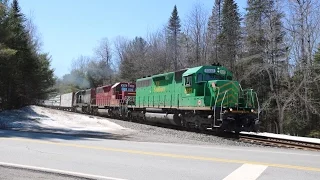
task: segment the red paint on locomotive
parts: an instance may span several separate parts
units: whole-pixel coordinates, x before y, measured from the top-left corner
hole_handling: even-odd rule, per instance
[[[135,91],[136,90],[136,86],[135,83],[119,82],[112,85],[108,85],[96,88],[96,105],[100,107],[103,106],[118,106],[122,104],[125,104],[128,97],[137,95],[136,94]]]

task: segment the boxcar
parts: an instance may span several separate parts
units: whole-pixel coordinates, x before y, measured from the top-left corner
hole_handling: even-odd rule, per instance
[[[50,99],[52,102],[52,106],[56,108],[59,108],[60,107],[61,99],[61,95],[58,95]]]
[[[72,110],[73,108],[73,103],[74,93],[70,92],[72,93],[63,94],[61,95],[61,99],[60,108],[64,110]]]

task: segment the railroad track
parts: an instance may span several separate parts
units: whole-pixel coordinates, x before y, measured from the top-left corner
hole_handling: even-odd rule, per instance
[[[167,128],[175,130],[191,132],[198,133],[202,133],[202,134],[218,136],[222,138],[237,140],[249,143],[257,144],[265,146],[279,147],[288,148],[300,149],[305,150],[320,151],[320,144],[316,143],[308,142],[278,138],[248,134],[241,134],[237,135],[231,132],[218,133],[214,131],[204,130],[205,131],[200,131],[196,129],[189,129],[182,127],[175,126],[163,124],[154,123],[145,121],[143,122],[135,121],[131,121],[132,123],[136,123],[154,126],[158,127]],[[124,121],[120,118],[115,118],[111,118]],[[104,116],[99,116],[102,117],[106,117]]]
[[[188,129],[181,127],[155,123],[144,121],[143,122],[135,120],[130,120],[130,122],[135,123],[148,125],[171,129],[176,130],[192,132],[197,133],[202,133],[202,134],[218,136],[224,138],[242,141],[244,142],[262,145],[266,146],[279,147],[291,148],[307,150],[320,151],[320,144],[316,143],[307,142],[277,138],[256,135],[250,134],[241,134],[237,135],[233,133],[229,132],[221,133],[223,134],[218,134],[214,131],[209,131],[207,130],[201,131],[194,129]],[[102,117],[120,120],[124,121],[128,121],[123,119],[114,117],[109,117],[102,115],[90,115],[83,113],[81,113],[89,116]],[[69,112],[72,113],[76,113],[77,115],[77,112]]]
[[[320,144],[316,143],[299,141],[295,140],[291,140],[278,138],[262,136],[254,135],[248,135],[240,134],[239,136],[239,140],[242,141],[257,144],[268,146],[279,147],[291,148],[307,150],[320,151]]]

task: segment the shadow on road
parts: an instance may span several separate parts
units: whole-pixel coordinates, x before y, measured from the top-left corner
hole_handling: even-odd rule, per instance
[[[10,130],[0,130],[0,138],[4,138],[17,137],[23,138],[40,139],[38,140],[45,139],[53,139],[74,140],[79,140],[86,139],[95,140],[91,138],[101,139],[122,140],[128,140],[130,139],[130,135],[122,135],[110,133],[101,133],[86,131],[76,131],[72,132],[75,134],[68,133],[64,133],[60,131],[62,129],[49,129],[45,130],[45,129],[39,131],[37,130],[29,130],[21,129],[17,130],[17,129],[13,130],[9,129]]]
[[[73,140],[88,139],[95,140],[91,138],[118,140],[126,140],[130,139],[130,135],[127,133],[118,132],[120,133],[115,133],[96,131],[80,130],[76,130],[67,128],[53,127],[45,127],[41,126],[40,120],[44,120],[53,121],[50,117],[35,112],[31,107],[25,107],[17,110],[5,111],[0,112],[0,137],[16,137],[38,139],[54,139]]]

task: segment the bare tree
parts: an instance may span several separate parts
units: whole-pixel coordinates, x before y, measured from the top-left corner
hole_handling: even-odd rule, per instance
[[[122,60],[123,61],[125,59],[126,55],[126,51],[128,47],[129,41],[127,38],[121,36],[117,36],[114,40],[113,42],[114,44],[115,59],[116,57],[115,62],[116,64],[120,64]]]
[[[88,65],[91,60],[91,58],[90,57],[81,55],[77,58],[73,59],[71,65],[71,71],[77,71],[82,73],[85,74],[87,65]]]
[[[204,63],[205,63],[207,49],[206,40],[206,34],[208,18],[208,14],[207,12],[201,4],[197,3],[198,4],[195,4],[187,19],[185,23],[184,31],[191,39],[193,48],[191,49],[191,53],[192,59],[189,60],[191,60],[190,65],[200,65]]]
[[[163,73],[167,71],[173,70],[173,69],[169,60],[168,56],[168,52],[166,39],[166,27],[152,33],[148,33],[146,41],[148,42],[147,60],[145,63],[149,66],[147,74],[150,75],[152,74]],[[176,59],[179,60],[179,58]]]
[[[40,33],[38,31],[37,27],[34,23],[34,16],[32,12],[31,12],[28,18],[26,19],[25,24],[26,30],[27,30],[30,37],[29,37],[32,44],[38,52],[39,51],[40,51],[43,44]]]
[[[313,109],[310,109],[313,105],[312,99],[310,91],[311,87],[311,83],[310,79],[311,75],[313,60],[313,54],[319,41],[320,31],[320,2],[316,0],[289,0],[288,3],[289,11],[287,22],[287,28],[289,33],[291,52],[290,56],[294,63],[294,68],[292,71],[302,84],[300,89],[296,94],[300,101],[297,103],[298,107],[295,107],[302,110],[299,114],[302,123],[306,123],[310,121],[310,113]]]
[[[96,48],[95,49],[95,55],[97,59],[98,60],[100,61],[104,61],[108,66],[112,66],[112,52],[108,38],[103,38],[100,42],[99,46]]]
[[[112,83],[112,77],[114,73],[115,65],[112,61],[112,50],[110,46],[109,40],[106,38],[105,38],[101,40],[99,46],[95,48],[95,57],[96,61],[95,63],[91,63],[91,71],[93,76],[97,76],[100,78],[102,78],[103,84]]]

